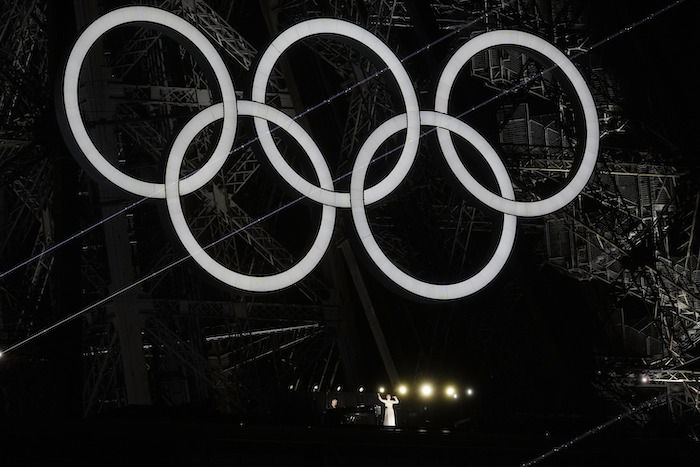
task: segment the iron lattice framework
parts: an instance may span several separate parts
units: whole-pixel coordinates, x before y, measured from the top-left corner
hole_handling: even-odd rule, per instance
[[[572,56],[583,54],[579,64],[591,85],[600,116],[602,149],[594,176],[578,199],[560,212],[522,223],[527,235],[537,237],[536,258],[575,279],[603,283],[610,298],[596,310],[606,337],[599,352],[597,387],[601,393],[626,407],[637,391],[666,391],[670,413],[681,420],[696,419],[700,387],[695,362],[700,324],[700,272],[697,235],[698,188],[682,169],[664,163],[663,150],[618,149],[631,125],[619,103],[616,80],[599,67],[587,49],[586,2],[529,1],[419,2],[408,1],[328,2],[278,0],[262,12],[271,37],[298,20],[316,16],[340,17],[365,27],[405,57],[416,49],[415,40],[427,42],[448,35],[438,48],[452,48],[484,30],[513,27],[537,32]],[[359,372],[351,358],[353,333],[337,331],[353,305],[362,306],[389,374],[396,370],[365,284],[354,279],[360,270],[343,237],[332,254],[333,264],[278,297],[253,298],[229,293],[195,277],[191,268],[171,267],[181,256],[154,221],[159,211],[148,203],[137,204],[80,176],[81,221],[85,227],[109,218],[103,229],[92,229],[81,235],[81,286],[84,303],[83,352],[85,364],[84,411],[90,414],[135,403],[171,405],[216,403],[218,410],[240,413],[249,399],[291,386],[303,390],[340,381],[339,366],[350,376]],[[2,278],[0,312],[3,347],[25,337],[49,323],[55,283],[53,251],[55,212],[64,208],[55,196],[55,148],[42,143],[40,134],[51,96],[47,34],[47,2],[6,1],[0,35],[0,77],[0,167],[2,171],[2,265],[37,258]],[[83,92],[86,119],[100,148],[115,155],[115,165],[145,178],[158,177],[160,160],[172,137],[186,117],[210,104],[214,90],[190,53],[156,30],[134,27],[106,40],[88,58]],[[575,165],[576,134],[572,124],[572,105],[552,74],[520,50],[489,50],[474,59],[469,74],[492,96],[517,86],[522,90],[497,101],[497,134],[520,199],[547,196],[540,186],[563,180]],[[215,244],[213,256],[235,269],[262,272],[284,269],[294,261],[296,246],[285,245],[273,224],[252,222],[285,203],[284,193],[270,186],[273,202],[255,195],[263,170],[253,145],[233,153],[230,163],[209,186],[199,190],[188,214],[194,236],[213,241],[240,230],[235,239]],[[359,145],[377,124],[398,111],[390,82],[373,78],[377,66],[349,45],[308,39],[305,58],[335,75],[324,81],[328,91],[350,89],[340,110],[333,110],[339,143],[334,169],[339,175],[348,170]],[[409,202],[443,233],[442,248],[449,253],[449,271],[463,271],[478,233],[493,231],[493,219],[459,198],[442,176],[430,173],[429,182],[415,184],[399,196],[399,202]],[[258,54],[254,39],[248,40],[229,23],[235,16],[260,15],[238,2],[168,0],[157,4],[192,23],[216,44],[236,81],[245,82]],[[374,214],[374,223],[383,247],[398,264],[409,265],[422,258],[397,220],[394,204]],[[495,313],[478,323],[480,334],[502,334],[506,325],[520,333],[529,327],[511,311],[523,294],[523,284],[513,279],[502,285],[503,291],[486,306]],[[305,111],[298,77],[282,62],[268,85],[268,102],[293,116]],[[208,141],[216,136],[216,129],[200,135],[185,163],[192,169],[207,155]],[[444,349],[460,338],[444,319],[430,325]],[[103,12],[88,2],[75,1],[78,30]],[[429,95],[432,77],[411,68],[419,95]],[[514,366],[527,356],[504,341],[500,356]],[[428,343],[414,370],[416,379],[432,364]],[[120,290],[156,271],[162,271],[136,289]],[[120,293],[111,303],[92,306],[115,291]],[[242,125],[241,141],[254,138],[251,129]],[[355,304],[340,297],[357,296]]]

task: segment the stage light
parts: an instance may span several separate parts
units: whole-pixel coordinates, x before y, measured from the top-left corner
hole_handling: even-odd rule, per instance
[[[456,393],[454,393],[452,397],[455,399],[459,398],[458,397],[458,394]]]
[[[455,395],[455,388],[452,386],[448,386],[445,390],[445,394],[448,396],[452,396]]]
[[[647,375],[642,375],[641,377],[641,381],[644,385],[645,384],[649,382],[649,379]]]
[[[342,388],[339,384],[336,388],[336,391],[339,392],[343,389]]]
[[[362,386],[361,385],[358,389],[358,390],[360,393],[364,392],[364,387]]]
[[[318,391],[319,387],[318,385],[314,385],[313,388],[314,391]]]
[[[432,395],[433,391],[433,387],[429,384],[423,384],[420,389],[421,394],[426,397],[428,397]]]
[[[401,385],[400,387],[399,385],[398,392],[403,395],[407,393],[407,387],[405,385]]]
[[[466,393],[468,396],[472,396],[473,394],[473,390],[472,388],[468,388],[466,391]]]
[[[385,392],[385,388],[382,386],[383,387],[379,387],[379,392],[383,394]]]
[[[294,389],[294,385],[292,384],[290,384],[288,388],[290,389],[288,390],[292,390]]]

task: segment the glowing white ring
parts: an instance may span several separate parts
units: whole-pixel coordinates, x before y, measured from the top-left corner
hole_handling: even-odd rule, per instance
[[[190,120],[181,130],[174,142],[166,165],[165,184],[165,198],[173,226],[183,245],[195,261],[208,272],[220,281],[238,289],[254,292],[270,292],[280,290],[295,284],[309,274],[318,264],[324,256],[332,237],[335,220],[335,207],[323,205],[320,227],[316,238],[308,252],[299,262],[289,269],[280,273],[266,276],[255,276],[238,273],[227,268],[212,258],[202,247],[192,234],[183,213],[180,201],[179,177],[180,167],[188,146],[199,132],[209,124],[223,117],[222,105],[218,104],[205,109]],[[287,115],[267,105],[246,101],[238,101],[238,114],[267,119],[276,125],[285,126],[290,119]],[[318,157],[311,157],[312,164],[320,181],[323,186],[332,186],[332,180],[326,164],[319,164]],[[320,155],[320,151],[315,145],[311,148],[306,147],[309,154],[314,153]],[[304,144],[311,140],[298,142]]]
[[[478,291],[496,277],[506,263],[514,245],[516,226],[516,216],[504,214],[502,233],[495,251],[488,263],[475,275],[460,282],[449,284],[438,284],[422,281],[403,272],[391,262],[381,250],[371,232],[364,207],[364,181],[367,169],[374,154],[387,137],[402,129],[404,120],[395,116],[377,128],[368,138],[360,150],[353,169],[350,188],[353,221],[359,237],[369,256],[379,269],[397,285],[414,294],[428,299],[445,300],[461,298]],[[428,111],[420,111],[422,125],[435,126],[460,135],[480,150],[493,170],[500,190],[505,197],[513,198],[514,194],[511,182],[506,169],[498,155],[481,135],[464,122],[445,114]],[[460,179],[467,171],[458,158],[447,158],[449,165]]]
[[[366,198],[372,202],[382,199],[397,187],[409,171],[417,152],[420,133],[419,105],[413,84],[401,62],[391,50],[378,38],[368,31],[354,24],[342,20],[326,18],[317,18],[300,23],[284,31],[274,40],[261,58],[255,73],[252,90],[252,101],[265,103],[266,87],[275,64],[283,52],[296,42],[304,38],[315,35],[333,35],[352,39],[369,48],[383,61],[394,76],[401,91],[406,109],[405,117],[407,134],[405,144],[395,166],[384,180],[367,189]],[[346,208],[350,207],[350,195],[346,193],[338,193],[319,189],[299,176],[284,160],[269,133],[265,120],[255,118],[255,125],[261,141],[269,157],[272,155],[281,162],[274,167],[287,182],[296,187],[303,194],[321,203]]]
[[[571,83],[578,96],[583,111],[586,128],[585,148],[578,171],[562,190],[548,198],[533,202],[521,202],[507,199],[491,192],[476,181],[469,173],[465,174],[462,182],[475,197],[488,206],[498,211],[518,216],[531,217],[544,215],[562,208],[575,198],[587,183],[595,167],[599,144],[599,133],[598,118],[594,101],[585,81],[573,63],[555,47],[537,36],[519,31],[500,30],[484,33],[470,40],[457,50],[443,70],[438,83],[434,107],[437,112],[447,113],[450,93],[458,74],[465,64],[477,53],[491,47],[512,45],[530,49],[546,57],[559,67]],[[442,149],[447,153],[455,153],[455,149],[449,134],[446,130],[438,128],[438,136]]]
[[[301,280],[317,266],[329,246],[335,222],[335,207],[350,207],[360,239],[379,269],[402,288],[426,299],[452,299],[464,297],[481,289],[501,271],[514,245],[516,215],[531,216],[547,214],[566,205],[580,192],[593,170],[598,148],[598,122],[594,103],[585,82],[573,64],[553,46],[533,35],[515,31],[495,31],[478,36],[461,47],[443,70],[436,92],[436,111],[420,111],[414,88],[400,60],[375,36],[353,24],[334,19],[316,19],[303,22],[282,33],[271,45],[261,59],[254,78],[252,94],[253,101],[236,101],[233,84],[223,61],[209,41],[193,26],[175,15],[157,8],[135,6],[118,9],[96,20],[78,38],[66,65],[63,86],[65,115],[72,137],[88,161],[106,178],[126,191],[146,197],[165,198],[174,228],[188,252],[202,267],[219,280],[237,289],[254,292],[268,292],[283,289]],[[149,23],[165,27],[187,38],[210,63],[222,95],[222,101],[200,112],[189,121],[175,139],[168,159],[164,184],[145,182],[131,177],[113,167],[95,147],[86,131],[78,106],[78,86],[81,65],[94,42],[112,28],[129,23]],[[465,123],[446,114],[450,93],[458,73],[474,54],[487,48],[501,45],[513,45],[534,50],[551,60],[560,67],[573,86],[583,109],[586,131],[584,154],[577,173],[560,192],[547,199],[535,202],[516,202],[507,171],[495,151],[482,136]],[[191,193],[210,181],[223,165],[233,145],[238,112],[253,117],[260,141],[273,166],[288,183],[303,195],[323,204],[321,222],[317,236],[307,254],[290,270],[267,276],[252,276],[231,271],[210,257],[189,231],[180,202],[181,195]],[[291,117],[265,104],[266,86],[275,63],[286,49],[299,40],[316,34],[335,35],[352,39],[367,46],[382,59],[394,76],[403,95],[406,111],[379,126],[363,144],[354,166],[349,193],[335,193],[329,167],[314,141]],[[459,181],[483,203],[504,214],[502,233],[494,254],[483,269],[470,278],[451,284],[435,284],[422,281],[399,270],[381,251],[373,237],[366,217],[365,206],[381,200],[397,187],[408,173],[417,153],[421,125],[437,127],[439,141],[447,162]],[[197,171],[180,181],[179,174],[185,152],[197,134],[208,125],[220,119],[224,119],[222,134],[210,159]],[[384,180],[369,188],[364,187],[367,168],[373,155],[387,138],[406,129],[406,142],[397,163]],[[270,133],[269,122],[283,129],[296,140],[309,157],[319,180],[319,186],[313,185],[292,169],[279,152]],[[452,143],[450,132],[460,135],[482,154],[493,171],[501,194],[492,193],[477,182],[464,167]]]
[[[203,55],[209,62],[217,81],[224,107],[224,121],[220,139],[208,162],[184,181],[181,189],[184,194],[193,192],[213,177],[225,162],[233,144],[237,123],[235,91],[230,75],[221,57],[208,39],[191,24],[176,15],[157,8],[137,6],[131,6],[118,9],[108,13],[94,21],[79,37],[73,47],[66,64],[63,82],[63,100],[66,117],[74,140],[86,158],[105,178],[126,191],[141,196],[155,198],[165,198],[164,184],[143,181],[125,174],[111,164],[95,146],[86,129],[80,113],[78,94],[80,70],[87,54],[94,43],[104,34],[114,28],[131,23],[149,23],[165,27],[187,38]]]

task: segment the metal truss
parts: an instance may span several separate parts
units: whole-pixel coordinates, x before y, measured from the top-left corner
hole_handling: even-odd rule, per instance
[[[690,430],[691,436],[697,436],[700,416],[700,372],[692,369],[682,369],[683,365],[676,365],[673,358],[643,357],[627,356],[629,357],[601,356],[598,363],[598,377],[595,384],[601,395],[614,404],[627,407],[634,405],[635,401],[646,397],[650,394],[656,394],[664,399],[669,413],[674,421]],[[636,421],[643,422],[650,420],[648,415]]]
[[[53,176],[52,153],[38,143],[41,130],[41,119],[49,108],[50,90],[48,84],[48,37],[45,28],[47,3],[41,1],[19,2],[4,2],[4,13],[0,29],[0,41],[6,45],[0,53],[0,181],[2,185],[2,204],[9,221],[3,223],[0,256],[8,269],[23,262],[28,257],[33,259],[22,268],[23,276],[13,271],[3,282],[0,303],[0,324],[17,335],[25,335],[45,323],[38,312],[44,301],[51,300],[51,273],[53,266],[53,255],[48,252],[53,244],[54,225],[52,216]],[[16,245],[23,245],[22,251],[17,250]]]
[[[153,178],[152,167],[162,157],[172,135],[183,118],[208,105],[211,100],[209,86],[197,66],[183,50],[181,56],[189,73],[177,79],[189,86],[173,86],[165,55],[164,35],[139,28],[108,55],[112,80],[102,86],[113,97],[114,108],[111,115],[101,115],[97,124],[105,129],[113,128],[116,139],[116,151],[122,164],[132,165],[136,175]],[[145,321],[143,354],[153,380],[151,392],[159,403],[172,404],[203,402],[208,396],[203,387],[213,388],[221,409],[234,412],[243,410],[241,400],[259,391],[260,387],[244,387],[243,373],[250,364],[259,365],[271,354],[259,344],[252,347],[239,336],[228,338],[229,346],[247,348],[248,359],[238,363],[237,369],[218,366],[220,346],[182,345],[185,338],[179,335],[189,319],[180,306],[175,311],[168,307],[169,325],[164,325],[165,314]],[[276,269],[283,269],[293,262],[292,255],[233,199],[245,192],[247,183],[257,171],[260,165],[253,150],[247,146],[236,153],[234,163],[220,174],[211,188],[196,193],[199,208],[189,215],[194,236],[216,240],[227,237],[234,231],[255,253],[242,252],[235,241],[218,242],[209,250],[222,263],[245,270],[260,269],[255,263],[265,263]],[[181,16],[196,25],[219,46],[223,56],[230,60],[236,77],[248,71],[257,51],[204,1],[169,1],[158,5]],[[319,295],[328,287],[311,277],[299,286],[304,299],[297,307],[293,303],[277,307],[239,297],[240,305],[248,309],[245,317],[234,318],[239,326],[255,327],[266,323],[267,329],[288,329],[284,314],[291,314],[296,321],[304,307],[313,306],[314,312],[304,314],[319,326],[325,321],[324,313],[318,313]],[[135,264],[140,271],[161,271],[179,259],[168,242],[160,242],[161,251],[153,257],[156,262]],[[95,370],[103,364],[98,358],[91,364],[89,373],[104,376],[91,379],[91,401],[99,400],[99,388],[110,388],[103,380],[115,381],[111,374],[122,370],[115,367],[112,372]],[[270,80],[268,98],[290,113],[285,81],[276,72]],[[139,216],[127,214],[131,251],[138,252],[150,244],[139,235]],[[204,134],[193,143],[194,157],[188,158],[185,170],[197,168],[197,161],[206,158],[211,134]],[[148,285],[151,293],[172,290],[171,282],[187,283],[169,273],[158,276]],[[306,344],[319,338],[319,332],[294,339],[284,345],[292,351],[300,343]],[[92,259],[86,263],[96,285],[109,283],[109,279],[98,280],[99,266]],[[171,374],[179,365],[184,371],[176,381],[160,381],[160,377]],[[219,326],[211,323],[200,329],[202,342]],[[129,404],[128,399],[109,397],[110,391],[103,393],[103,399]],[[268,317],[265,322],[255,318],[264,310]],[[134,76],[146,76],[149,84],[134,80]],[[191,289],[189,295],[196,296],[202,293]],[[111,359],[106,362],[116,366],[117,360]],[[232,317],[220,316],[226,322]],[[100,407],[92,401],[91,408]],[[130,352],[140,352],[132,347]]]
[[[693,243],[696,216],[680,218],[680,209],[673,208],[674,196],[683,175],[672,167],[658,165],[653,158],[644,163],[625,161],[639,159],[636,155],[605,153],[592,182],[573,206],[542,220],[541,226],[532,226],[545,233],[547,261],[580,280],[596,279],[611,285],[618,297],[636,296],[652,309],[649,319],[628,328],[628,335],[642,335],[653,351],[672,360],[675,366],[690,362],[698,339],[697,285],[693,278],[697,245]],[[552,116],[531,115],[526,103],[516,101],[509,107],[504,105],[501,117],[501,143],[510,150],[508,165],[518,171],[518,196],[536,197],[538,180],[563,179],[571,169],[576,136],[568,133],[568,104],[554,79],[526,55],[507,50],[485,52],[474,61],[473,73],[498,92],[528,81],[527,96],[553,103]],[[547,33],[548,38],[571,53],[585,50],[588,38],[580,28],[581,3],[515,1],[511,2],[430,2],[440,29],[451,30],[477,19],[469,33],[515,25]],[[278,18],[291,20],[329,14],[362,24],[391,43],[391,30],[414,27],[404,2],[371,2],[364,14],[355,8],[353,3],[320,4],[311,2],[279,2]],[[344,161],[349,159],[359,140],[392,110],[390,98],[378,84],[354,87],[350,98],[342,148]],[[467,252],[470,231],[490,229],[488,221],[462,204],[453,205],[436,190],[423,203],[441,207],[447,231],[454,228],[450,251]],[[600,113],[603,136],[623,134],[627,124],[616,100],[614,82],[600,69],[585,70],[592,83]],[[336,71],[341,82],[349,86],[372,74],[371,69],[356,65],[352,50],[339,47],[321,47],[323,42],[310,42],[313,51]],[[672,408],[692,409],[697,382],[650,364],[651,386],[666,386]],[[220,365],[228,371],[272,355],[272,334],[242,345],[243,333],[265,332],[249,330],[230,333],[239,362]],[[235,209],[232,197],[255,168],[254,156],[242,157],[234,182],[224,184],[231,189],[208,194],[208,209],[222,212]],[[667,225],[680,221],[687,236],[685,254],[670,250]],[[413,253],[389,232],[385,246],[396,253],[398,263]],[[221,45],[237,44],[244,54],[229,57],[245,68],[249,64],[245,42],[237,42],[230,33]],[[629,261],[646,241],[656,246],[650,259],[638,265]],[[205,17],[196,24],[213,25],[200,1],[186,6],[184,1],[180,7],[184,16],[198,10]],[[293,326],[284,329],[296,329],[281,346],[293,347],[309,339]],[[607,385],[631,386],[631,378],[614,373]],[[159,100],[178,102],[177,93],[159,93]],[[209,228],[213,223],[203,211],[195,218]],[[592,199],[600,205],[592,213],[588,207]],[[222,225],[245,216],[232,216]],[[515,288],[511,298],[515,301],[519,295]],[[621,396],[618,403],[629,403]]]
[[[596,280],[608,285],[618,301],[633,298],[643,304],[646,315],[627,322],[618,307],[603,313],[620,321],[617,333],[642,361],[601,364],[600,390],[624,405],[634,390],[667,390],[669,410],[679,419],[697,416],[700,385],[695,365],[700,337],[700,259],[697,236],[698,188],[677,168],[663,164],[660,155],[605,150],[589,186],[571,206],[530,225],[545,235],[545,259],[564,273],[581,280]],[[223,410],[243,411],[242,402],[260,389],[291,385],[299,390],[334,384],[342,352],[332,328],[339,316],[327,297],[329,287],[315,277],[302,283],[298,300],[280,303],[234,296],[229,300],[205,300],[206,291],[193,291],[194,301],[166,294],[189,282],[185,272],[168,272],[148,285],[155,296],[144,301],[132,297],[144,334],[140,351],[156,382],[152,392],[165,404],[204,403],[213,395]],[[21,278],[3,282],[0,292],[0,325],[6,335],[28,334],[39,325],[37,307],[51,300],[54,234],[52,149],[38,145],[38,117],[48,108],[48,45],[45,24],[46,1],[4,1],[0,41],[8,46],[0,54],[0,170],[2,209],[13,222],[3,223],[0,250],[3,260],[16,264],[28,257],[37,259],[25,267]],[[165,37],[155,30],[139,29],[107,54],[110,75],[101,83],[90,83],[111,97],[114,108],[94,118],[98,132],[110,127],[119,162],[144,177],[153,175],[169,139],[183,119],[210,103],[210,90],[203,75],[184,49],[179,51],[188,73],[173,80],[167,65]],[[569,104],[549,73],[534,79],[544,69],[524,55],[507,50],[486,52],[475,60],[472,72],[496,92],[529,80],[528,90],[501,108],[501,143],[508,151],[507,166],[517,172],[516,193],[525,199],[537,197],[540,180],[561,180],[572,170],[575,136],[569,133]],[[216,246],[216,257],[228,264],[248,268],[283,268],[293,257],[272,233],[253,223],[254,217],[237,201],[249,188],[260,166],[253,148],[240,150],[210,188],[201,191],[191,225],[194,234],[217,240],[240,229],[245,247],[229,241]],[[569,53],[585,51],[588,39],[581,27],[584,2],[536,1],[443,1],[428,2],[439,29],[447,32],[474,25],[452,39],[455,45],[484,30],[514,26],[538,31]],[[349,49],[308,41],[315,53],[335,70],[340,84],[352,88],[344,124],[340,171],[345,167],[365,135],[394,110],[389,92],[378,80],[355,86],[376,71]],[[131,351],[114,326],[114,314],[102,307],[86,316],[84,333],[86,415],[130,403],[125,386],[122,356]],[[373,0],[359,8],[360,2],[279,1],[279,23],[328,14],[360,24],[396,48],[397,33],[416,27],[407,1]],[[446,239],[443,246],[461,271],[474,233],[490,231],[491,221],[463,202],[457,202],[442,179],[424,191],[405,194],[434,212]],[[248,73],[259,52],[208,3],[200,0],[171,0],[155,3],[190,21],[216,44],[235,75]],[[92,232],[82,238],[82,281],[86,299],[99,299],[113,290],[115,272],[158,271],[178,257],[165,241],[147,264],[104,265],[106,239]],[[629,123],[616,100],[617,84],[599,68],[591,67],[584,71],[595,92],[603,138],[623,136]],[[399,264],[418,253],[395,234],[394,220],[381,211],[373,218],[384,247]],[[293,115],[287,77],[277,70],[269,84],[268,101]],[[124,217],[129,252],[151,245],[140,230],[138,217]],[[522,295],[519,284],[510,284],[493,308],[504,311]],[[209,133],[193,144],[195,156],[187,161],[191,170],[206,155]],[[552,103],[552,115],[532,115],[526,100],[539,99]],[[99,197],[94,187],[84,180],[82,198],[88,203]],[[481,327],[485,334],[499,327],[497,316]],[[516,361],[523,356],[512,348],[499,357]],[[90,222],[101,219],[102,212],[87,214]]]
[[[122,407],[127,404],[127,398],[123,388],[123,384],[120,380],[121,370],[121,355],[117,333],[112,329],[111,322],[101,321],[99,325],[85,326],[84,332],[84,359],[86,363],[83,391],[83,411],[86,416],[100,413],[109,409]]]
[[[379,208],[372,214],[372,224],[383,250],[398,264],[407,265],[419,254],[406,240],[416,232],[406,232],[397,220],[396,205],[412,206],[412,210],[425,214],[424,223],[431,225],[439,224],[443,244],[440,248],[450,257],[450,270],[458,274],[464,270],[475,233],[491,233],[495,221],[454,196],[455,192],[441,176],[421,166],[421,177],[414,189],[399,195],[400,201],[383,210]],[[529,81],[526,94],[535,98],[554,102],[555,114],[551,122],[527,121],[532,130],[539,124],[539,131],[525,131],[525,135],[530,136],[525,153],[531,158],[532,146],[542,146],[541,158],[567,160],[567,151],[572,151],[570,135],[566,134],[566,116],[561,109],[567,105],[555,80],[541,66],[522,53],[506,50],[486,52],[474,60],[473,75],[482,78],[493,90],[502,91]],[[450,40],[457,44],[480,31],[514,25],[530,27],[541,32],[544,28],[561,43],[559,33],[565,29],[561,22],[573,21],[571,8],[539,2],[535,8],[535,2],[430,2],[429,7],[434,20],[444,32],[468,24],[472,26]],[[364,69],[351,48],[326,44],[322,41],[309,41],[309,47],[332,67],[351,90],[342,145],[343,160],[352,160],[353,153],[369,132],[395,111],[385,89],[374,78],[361,86],[353,85],[372,75],[371,69]],[[330,15],[350,20],[372,31],[393,48],[399,47],[391,41],[400,42],[399,32],[413,30],[429,19],[416,16],[408,2],[367,2],[361,13],[354,2],[332,2],[328,4],[308,1],[304,2],[280,2],[280,16],[291,22],[312,16]],[[496,315],[502,317],[522,295],[521,284],[510,283],[493,307]],[[586,42],[584,34],[566,29],[566,47],[574,51]],[[478,323],[486,332],[504,328],[502,322],[516,323],[513,316],[491,323]],[[526,232],[542,235],[545,227],[541,221],[524,222]],[[449,328],[437,322],[434,329],[446,345],[451,340]],[[514,115],[503,116],[502,136],[513,129]],[[498,358],[512,358],[514,367],[523,352],[501,352]],[[540,176],[526,171],[526,175],[517,180],[526,184]],[[419,93],[427,93],[420,75],[414,79]],[[529,186],[518,187],[520,196],[533,197]],[[429,358],[417,368],[418,375],[430,365]],[[512,331],[522,336],[522,326],[514,325]],[[528,167],[524,157],[520,157],[518,167]],[[539,7],[548,9],[547,14],[537,11]],[[543,261],[547,259],[546,252],[541,252]]]
[[[646,316],[622,325],[628,350],[649,357],[648,372],[663,371],[670,365],[677,367],[694,360],[697,353],[698,333],[700,326],[700,295],[694,273],[697,254],[693,245],[696,211],[680,202],[683,185],[689,181],[671,168],[645,165],[632,172],[626,164],[625,170],[606,176],[619,191],[615,195],[594,184],[590,187],[594,192],[583,194],[608,203],[604,209],[587,214],[576,208],[557,219],[547,219],[547,237],[551,262],[566,272],[582,280],[594,279],[607,283],[619,298],[635,297],[647,310]],[[622,376],[619,384],[628,384],[630,379]],[[670,379],[661,378],[656,381],[672,383]],[[692,399],[681,398],[689,401],[691,407],[696,407]],[[607,167],[602,172],[611,173]],[[617,316],[621,311],[611,312]]]
[[[196,214],[193,229],[197,235],[215,226],[220,226],[218,231],[207,232],[211,239],[222,238],[232,231],[244,232],[242,238],[257,251],[261,258],[276,267],[284,269],[291,261],[291,256],[285,249],[233,200],[258,169],[259,164],[252,149],[247,145],[235,155],[236,161],[233,168],[222,172],[223,181],[212,188],[199,193],[202,210]],[[207,88],[182,88],[167,86],[126,85],[118,92],[124,97],[117,106],[116,120],[124,122],[118,126],[156,161],[161,157],[173,131],[172,109],[185,107],[200,109],[209,104],[211,99]],[[224,53],[247,71],[257,51],[234,30],[205,3],[198,2],[170,2],[163,5],[197,25],[221,47]],[[167,73],[164,67],[161,47],[153,46],[148,48],[150,52],[135,58],[145,60],[155,82],[160,82]],[[224,263],[239,266],[240,255],[229,246],[222,247],[216,246],[223,258]],[[281,102],[289,100],[279,96],[284,91],[280,76],[275,75],[271,81],[271,88]],[[196,141],[196,149],[200,160],[206,156],[208,136]],[[205,81],[194,65],[191,77],[185,77],[187,81],[206,87]],[[139,29],[132,41],[127,41],[122,50],[127,51],[137,48],[131,42],[139,42],[143,33]],[[196,161],[188,160],[188,170],[196,170]],[[151,115],[163,115],[162,121],[154,121]],[[114,62],[119,62],[122,52],[115,54]],[[135,62],[130,64],[129,69],[135,67]]]
[[[0,214],[3,220],[0,229],[0,262],[3,268],[0,275],[0,345],[3,349],[24,339],[48,325],[57,318],[55,281],[56,259],[54,252],[58,222],[55,217],[61,212],[56,206],[56,162],[61,151],[51,142],[49,119],[53,118],[49,61],[50,54],[48,18],[49,2],[38,0],[0,2],[3,13],[0,23],[0,165]],[[5,413],[21,416],[41,406],[49,413],[59,405],[42,393],[41,386],[52,384],[53,367],[41,349],[31,348],[13,358],[0,361]]]
[[[626,325],[628,346],[637,341],[636,349],[649,357],[656,356],[647,368],[649,385],[667,387],[670,407],[677,413],[697,410],[697,381],[666,372],[669,364],[679,367],[695,359],[700,323],[697,264],[696,205],[689,206],[682,197],[697,198],[697,188],[682,170],[663,163],[661,155],[605,149],[592,179],[575,204],[540,220],[546,242],[543,259],[578,280],[598,280],[610,285],[618,300],[636,296],[649,310],[647,318]],[[562,180],[571,170],[576,136],[567,132],[568,104],[552,77],[522,53],[495,49],[484,52],[473,60],[472,73],[499,93],[527,82],[527,95],[555,103],[551,115],[539,116],[530,114],[526,96],[521,95],[522,102],[505,105],[500,116],[500,142],[508,152],[507,165],[514,175],[518,199],[537,199],[538,184],[543,180]],[[529,1],[457,2],[430,2],[440,28],[451,31],[471,21],[470,33],[513,25],[533,29],[572,54],[586,50],[589,39],[580,24],[585,24],[585,2],[537,2]],[[613,77],[589,63],[586,70],[599,111],[602,139],[623,137],[629,124],[619,103],[618,88]],[[624,387],[635,383],[622,373],[615,373],[599,387]],[[631,403],[619,391],[609,390],[618,394],[617,403]]]
[[[696,356],[700,322],[700,305],[697,280],[693,280],[697,254],[693,241],[696,210],[681,202],[683,192],[697,198],[697,186],[689,182],[686,174],[671,166],[620,162],[620,155],[603,152],[593,178],[576,202],[560,212],[547,216],[544,220],[548,262],[566,274],[581,280],[597,280],[610,285],[611,291],[620,301],[634,296],[648,311],[646,317],[624,325],[626,346],[643,355],[671,358],[674,365],[683,365]],[[557,179],[571,170],[570,163],[565,159],[531,158],[517,168],[527,177],[536,174],[540,177]],[[655,382],[668,385],[668,395],[674,401],[667,406],[675,411],[674,416],[696,407],[692,394],[695,387],[691,381],[679,394],[678,386],[669,379],[657,378]],[[622,405],[631,403],[619,388],[631,383],[629,378],[621,376],[618,382],[607,376],[600,391],[614,393]],[[650,364],[649,371],[665,371],[660,366],[662,359],[657,357],[656,364]]]
[[[379,122],[383,121],[393,110],[390,94],[379,79],[366,80],[376,72],[367,58],[348,45],[329,42],[323,39],[310,38],[303,43],[322,60],[331,65],[338,75],[342,85],[351,88],[348,111],[343,132],[338,169],[342,172],[349,169],[354,152],[358,150],[359,144]],[[329,16],[350,21],[363,27],[390,44],[392,27],[397,11],[404,11],[401,1],[376,0],[365,2],[361,9],[356,2],[333,1],[328,3],[313,1],[302,2],[281,2],[277,15],[288,23],[319,16]]]

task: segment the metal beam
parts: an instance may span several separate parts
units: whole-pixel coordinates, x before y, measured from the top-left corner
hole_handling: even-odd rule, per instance
[[[374,308],[368,291],[365,284],[348,240],[344,240],[339,247],[342,252],[352,279],[356,289],[378,349],[388,377],[392,385],[396,386],[399,382],[398,372],[392,357]]]

